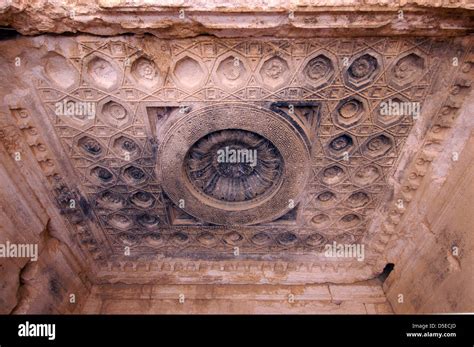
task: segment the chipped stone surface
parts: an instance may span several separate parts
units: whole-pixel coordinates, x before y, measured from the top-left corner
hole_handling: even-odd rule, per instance
[[[289,313],[310,314],[316,312],[324,314],[338,314],[351,313],[355,314],[392,313],[379,283],[361,283],[356,286],[350,285],[342,285],[337,287],[337,297],[331,294],[333,286],[323,285],[292,286],[246,285],[224,285],[142,286],[117,284],[94,287],[90,296],[84,307],[91,313],[116,314],[131,312],[158,313],[173,313],[182,314],[186,313],[215,314],[232,312],[238,314],[247,313],[273,314],[282,313]],[[180,296],[185,299],[183,303],[179,304]],[[343,298],[339,293],[344,293]]]
[[[391,2],[358,0],[352,1],[252,1],[251,7],[246,1],[148,1],[63,1],[59,7],[45,0],[32,2],[26,1],[4,1],[0,9],[0,25],[12,27],[24,34],[80,32],[101,35],[114,35],[128,33],[149,33],[161,37],[192,37],[202,34],[210,34],[223,37],[266,35],[277,37],[289,37],[363,35],[450,35],[463,34],[472,30],[472,17],[468,15],[474,9],[470,0],[454,1],[440,1],[434,2],[430,0]],[[402,16],[398,13],[401,8],[404,12]],[[135,15],[138,10],[141,16]]]
[[[369,313],[446,312],[473,311],[471,214],[473,170],[472,86],[474,67],[472,4],[468,1],[293,1],[254,1],[252,8],[240,1],[66,1],[60,6],[42,0],[0,2],[0,23],[5,39],[0,42],[0,80],[0,241],[38,243],[41,257],[37,263],[22,259],[0,259],[0,311],[4,313]],[[255,146],[260,154],[256,165],[221,165],[213,150],[225,145],[238,149]],[[365,246],[364,259],[326,257],[324,246],[334,243]],[[420,103],[421,113],[417,116],[381,114],[381,106],[389,99],[398,103]],[[395,264],[393,273],[380,275],[387,263]],[[187,305],[179,304],[179,293],[184,295]],[[76,294],[76,303],[70,303],[70,294]]]
[[[437,313],[454,312],[472,312],[474,300],[473,293],[474,289],[473,272],[473,244],[470,206],[474,198],[474,191],[472,186],[474,158],[472,149],[474,144],[472,128],[472,100],[466,106],[458,121],[464,125],[458,128],[442,150],[439,157],[427,175],[427,184],[420,187],[420,195],[414,207],[400,226],[400,230],[406,230],[409,242],[392,241],[389,245],[388,259],[396,264],[393,273],[385,283],[384,288],[395,312],[401,313],[412,312]],[[404,303],[399,302],[399,294],[404,295]]]

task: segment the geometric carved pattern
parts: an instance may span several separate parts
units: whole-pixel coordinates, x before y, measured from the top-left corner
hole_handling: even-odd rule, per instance
[[[143,47],[131,46],[125,38],[119,41],[100,40],[79,42],[79,56],[64,58],[57,54],[51,55],[45,74],[37,89],[81,182],[81,188],[115,255],[121,256],[125,244],[140,254],[208,258],[228,258],[236,244],[246,255],[315,253],[327,242],[353,243],[364,241],[373,214],[390,186],[388,181],[415,120],[411,115],[385,116],[380,114],[380,104],[388,99],[423,104],[440,63],[431,56],[432,43],[430,39],[365,39],[253,40],[210,39],[162,41],[156,43],[171,63],[160,64],[157,57],[143,52]],[[229,143],[234,146],[262,146],[261,162],[254,168],[244,165],[216,165],[208,148],[217,143]],[[97,110],[94,117],[63,116],[54,113],[56,103],[92,102]],[[249,184],[258,165],[264,165],[263,176]],[[204,166],[212,166],[212,171],[201,177],[195,173]],[[65,75],[71,75],[72,86],[61,84]],[[58,61],[63,61],[64,71],[56,67]],[[177,158],[181,160],[169,168],[168,163]],[[223,176],[219,184],[211,180]],[[241,188],[248,184],[250,188],[242,192]]]
[[[188,176],[192,182],[202,192],[226,203],[247,201],[267,193],[281,181],[283,160],[277,148],[267,140],[256,133],[240,130],[223,130],[208,134],[190,148],[185,164]],[[229,157],[233,154],[232,162],[226,162],[225,153]],[[224,160],[219,161],[220,152]],[[236,155],[246,156],[242,160]]]

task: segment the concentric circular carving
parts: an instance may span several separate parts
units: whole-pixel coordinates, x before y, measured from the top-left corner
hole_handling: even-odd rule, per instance
[[[144,208],[151,208],[156,200],[151,193],[144,191],[138,191],[134,193],[133,193],[130,198],[130,202],[137,207]]]
[[[174,243],[178,245],[183,245],[189,242],[189,237],[186,233],[182,232],[175,232],[170,236],[170,240]]]
[[[409,114],[404,114],[403,105],[406,105],[408,101],[403,98],[399,97],[393,97],[393,98],[382,101],[375,110],[376,121],[383,126],[389,126],[395,124],[401,120],[405,115],[414,116]]]
[[[153,61],[144,57],[140,57],[132,64],[131,71],[132,74],[139,84],[143,85],[149,88],[154,87],[160,81],[159,73],[158,69]]]
[[[264,84],[271,89],[275,89],[282,86],[288,82],[290,74],[288,63],[282,57],[274,56],[265,61],[262,66],[260,70],[260,75]]]
[[[117,102],[113,101],[110,101],[103,105],[102,110],[102,115],[104,116],[107,121],[113,125],[118,125],[116,126],[123,124],[126,120],[128,113],[126,109],[122,105]]]
[[[356,79],[360,79],[368,77],[372,73],[374,72],[377,67],[377,60],[369,54],[365,54],[355,60],[349,67],[348,72],[352,77]]]
[[[149,234],[144,237],[145,242],[152,246],[161,246],[164,242],[162,235],[158,233],[151,233],[153,234]]]
[[[334,204],[336,200],[336,196],[333,192],[329,191],[323,191],[316,196],[316,202],[320,205],[325,206],[332,205]]]
[[[326,214],[322,213],[321,213],[314,215],[311,219],[311,223],[315,226],[321,228],[323,228],[327,226],[331,223],[330,217]]]
[[[139,154],[140,150],[140,148],[136,142],[130,138],[122,135],[117,138],[113,140],[112,147],[116,153],[122,157],[123,158],[130,160],[130,159],[135,157]]]
[[[110,225],[116,228],[120,229],[125,230],[132,226],[132,220],[127,216],[123,214],[119,213],[116,213],[109,216],[109,220],[108,221]]]
[[[243,62],[239,57],[229,56],[222,61],[219,65],[216,71],[216,75],[220,83],[229,88],[236,88],[241,86],[245,83],[248,74]]]
[[[357,214],[351,213],[343,216],[340,220],[340,225],[345,228],[349,228],[353,227],[357,225],[361,222],[361,218]]]
[[[393,84],[397,87],[404,87],[408,85],[416,80],[420,78],[423,72],[425,63],[422,57],[415,53],[411,53],[398,59],[394,65],[392,69],[391,80],[391,84]]]
[[[277,242],[280,244],[284,246],[288,246],[292,245],[296,243],[298,239],[296,235],[294,233],[290,232],[284,232],[277,237]]]
[[[118,240],[123,244],[127,246],[132,246],[136,245],[139,241],[139,240],[138,236],[130,233],[122,233],[118,236]]]
[[[376,136],[369,139],[364,145],[362,149],[363,153],[370,157],[374,158],[375,157],[379,157],[385,154],[392,148],[393,144],[393,140],[386,135],[382,134]]]
[[[124,180],[128,183],[132,185],[135,185],[140,184],[146,181],[147,177],[144,171],[138,167],[134,166],[135,165],[130,165],[123,170],[123,174],[122,176]]]
[[[339,125],[344,127],[348,127],[353,125],[360,121],[362,117],[364,110],[364,105],[362,101],[357,98],[351,97],[341,101],[336,108],[334,115],[334,119],[335,123]]]
[[[253,199],[261,199],[268,195],[279,186],[283,170],[283,160],[279,152],[272,143],[256,133],[242,130],[223,130],[208,134],[192,146],[185,160],[185,169],[190,180],[194,187],[208,196],[218,200],[229,202],[236,202],[249,201]]]
[[[93,138],[88,136],[85,136],[79,139],[77,144],[84,154],[94,157],[99,157],[103,152],[103,150],[101,145],[98,141]]]
[[[339,244],[352,244],[358,242],[360,238],[360,234],[359,236],[356,236],[350,233],[344,233],[340,235],[339,235],[334,238],[334,241]]]
[[[344,134],[336,138],[332,141],[331,140],[330,146],[332,150],[337,151],[345,150],[346,149],[353,144],[352,138],[349,136]]]
[[[348,206],[352,208],[356,208],[364,206],[370,201],[370,199],[367,193],[359,191],[360,192],[355,192],[351,194],[348,198],[346,202]]]
[[[117,210],[124,207],[125,205],[125,201],[120,194],[113,192],[107,190],[100,193],[96,201],[99,207],[113,210]]]
[[[314,87],[321,86],[330,80],[334,72],[334,66],[331,60],[325,55],[321,54],[308,61],[306,65],[303,70],[303,74],[307,81]]]
[[[330,154],[337,158],[343,157],[344,156],[350,152],[354,147],[354,141],[352,137],[350,135],[346,134],[342,134],[332,139],[329,143],[328,149]]]
[[[341,182],[345,177],[345,172],[343,168],[339,165],[333,165],[326,168],[321,172],[320,177],[321,180],[324,184],[329,185],[333,185]]]
[[[355,183],[361,185],[367,185],[372,183],[376,181],[381,175],[379,168],[373,165],[368,165],[357,170],[353,178]]]
[[[146,228],[150,229],[158,227],[160,223],[160,219],[156,216],[151,214],[145,213],[144,213],[137,216],[137,220],[138,224]]]
[[[372,82],[380,69],[379,63],[376,57],[371,53],[366,53],[356,58],[352,62],[344,75],[344,79],[348,85],[357,89],[363,87]]]
[[[93,181],[98,184],[105,185],[112,184],[114,181],[114,176],[112,172],[108,169],[101,166],[94,166],[90,171],[90,176],[92,180]]]
[[[309,175],[309,151],[307,145],[307,137],[288,120],[270,110],[242,104],[223,104],[194,111],[178,120],[168,129],[159,150],[158,156],[162,162],[156,167],[163,183],[163,188],[172,201],[178,206],[180,199],[185,202],[183,209],[192,216],[213,224],[244,225],[274,220],[290,210],[289,200],[298,201]],[[218,160],[221,153],[217,150],[256,150],[255,166],[249,162],[233,162],[232,155],[228,151],[225,161]],[[227,114],[233,117],[222,117]]]
[[[271,238],[267,233],[263,232],[259,232],[252,236],[251,241],[255,244],[259,246],[261,246],[269,244],[271,242]]]

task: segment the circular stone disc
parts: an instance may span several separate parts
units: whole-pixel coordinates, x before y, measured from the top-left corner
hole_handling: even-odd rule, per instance
[[[184,202],[183,210],[196,218],[218,225],[247,225],[270,221],[282,216],[291,209],[290,199],[296,204],[306,184],[309,174],[310,155],[302,134],[285,118],[267,109],[243,104],[221,104],[196,110],[180,119],[166,132],[158,154],[159,161],[158,174],[162,181],[163,189],[174,203],[179,206],[180,202]],[[227,147],[237,150],[246,147],[257,150],[256,155],[257,164],[253,167],[243,163],[221,164],[216,161],[216,150]],[[196,168],[202,169],[203,175],[193,173]],[[242,188],[248,192],[242,193]]]

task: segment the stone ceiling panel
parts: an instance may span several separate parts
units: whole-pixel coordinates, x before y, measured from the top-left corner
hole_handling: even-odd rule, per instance
[[[369,278],[383,269],[385,232],[375,220],[394,205],[394,178],[404,153],[417,151],[440,110],[447,114],[458,107],[450,95],[443,107],[434,97],[440,90],[447,96],[453,83],[464,88],[457,75],[470,72],[473,54],[461,41],[423,38],[295,39],[216,39],[204,37],[179,40],[125,37],[103,38],[80,36],[58,40],[44,37],[30,39],[37,47],[39,40],[53,49],[36,48],[27,66],[38,108],[10,105],[12,115],[28,143],[44,137],[51,147],[34,145],[51,187],[51,192],[82,248],[91,253],[105,279],[112,280],[125,276],[127,263],[134,268],[163,273],[184,263],[192,273],[218,266],[217,272],[235,272],[235,277],[256,265],[262,272],[259,278],[277,276],[281,264],[287,282],[298,281],[292,274],[305,265],[307,273],[317,267],[320,274],[340,271],[338,278],[309,276],[309,281],[333,280],[337,282]],[[324,255],[325,245],[365,245],[365,259],[330,258]],[[219,161],[220,150],[226,148],[234,153],[256,154],[255,161]],[[410,199],[396,199],[398,213]],[[45,121],[52,125],[53,133],[40,127]],[[272,265],[268,274],[263,267],[269,260]],[[348,268],[358,269],[346,274]]]

